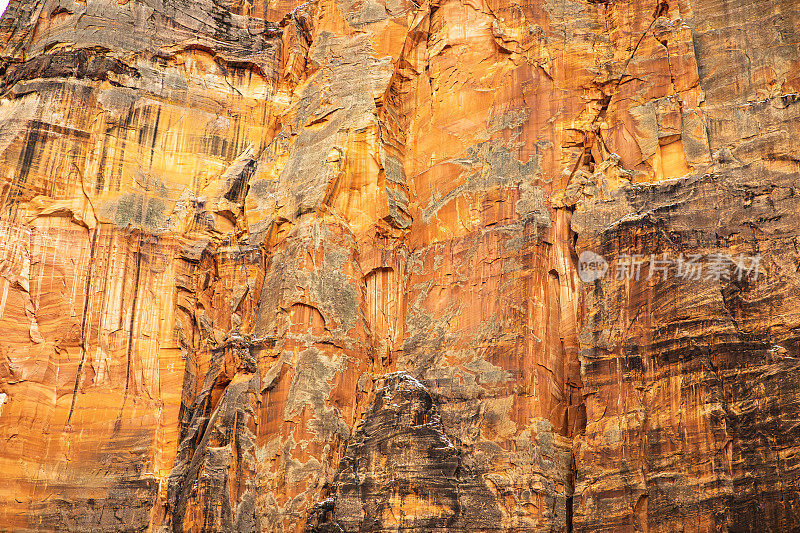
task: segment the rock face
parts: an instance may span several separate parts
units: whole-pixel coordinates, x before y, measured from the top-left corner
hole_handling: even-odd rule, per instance
[[[465,460],[470,458],[461,454],[448,438],[435,402],[427,388],[404,371],[387,375],[378,382],[373,402],[354,432],[341,461],[328,499],[316,505],[315,510],[321,523],[314,524],[313,530],[374,531],[408,529],[431,531],[476,530],[494,529],[502,516],[488,487]]]
[[[260,2],[217,0],[13,0],[0,22],[0,299],[0,528],[17,531],[790,531],[800,520],[800,8],[796,0],[546,0],[526,4],[507,0],[332,0]]]

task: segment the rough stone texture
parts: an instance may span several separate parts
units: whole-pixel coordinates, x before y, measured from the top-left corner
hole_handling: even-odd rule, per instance
[[[507,0],[330,0],[261,2],[222,0],[14,0],[0,22],[0,468],[0,529],[19,531],[790,531],[800,523],[800,231],[800,7],[795,0],[546,0],[524,4]],[[623,256],[663,254],[761,254],[759,277],[614,277]],[[578,277],[578,256],[590,250],[610,260],[608,276],[588,284]]]

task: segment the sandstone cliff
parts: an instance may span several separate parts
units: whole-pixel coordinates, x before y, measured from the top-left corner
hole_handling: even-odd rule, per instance
[[[0,28],[0,523],[8,531],[786,531],[800,529],[800,8],[796,0],[312,0],[12,0]],[[620,275],[624,259],[636,258],[645,273],[657,259],[695,257],[760,258],[759,271],[720,276]],[[579,258],[590,251],[610,262],[607,275],[582,281]]]

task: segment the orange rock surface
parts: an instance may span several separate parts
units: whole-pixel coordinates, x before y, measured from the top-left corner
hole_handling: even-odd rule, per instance
[[[528,3],[505,0],[331,0],[262,2],[219,0],[13,0],[0,22],[0,474],[0,529],[11,531],[790,531],[800,522],[800,225],[800,6],[794,0],[546,0]],[[680,277],[675,270],[653,272],[657,259],[695,256],[704,258],[705,275]],[[709,275],[713,257],[759,258],[756,273]],[[589,251],[607,260],[607,275],[586,281],[580,260]],[[639,260],[642,276],[624,276],[625,259]]]

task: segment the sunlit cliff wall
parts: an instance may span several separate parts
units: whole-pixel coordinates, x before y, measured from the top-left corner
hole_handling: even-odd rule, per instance
[[[0,22],[0,493],[0,529],[19,531],[789,531],[800,523],[800,6],[795,0],[423,0],[316,0],[308,3],[211,0],[14,0]],[[617,258],[636,254],[761,256],[759,277],[729,278],[615,277]],[[609,275],[588,284],[578,277],[578,256],[589,250],[612,264]]]

